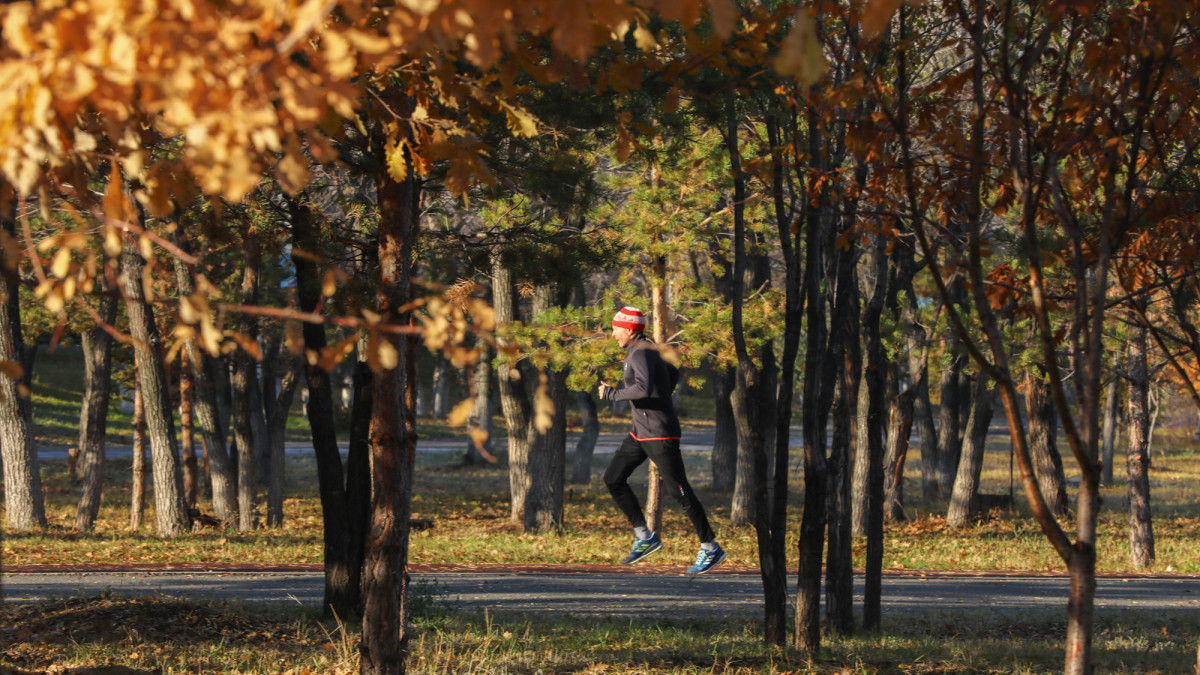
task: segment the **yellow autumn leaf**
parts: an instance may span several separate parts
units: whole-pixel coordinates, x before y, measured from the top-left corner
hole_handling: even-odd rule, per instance
[[[448,414],[446,419],[449,426],[461,426],[466,424],[470,417],[474,407],[474,399],[467,399],[456,404]]]
[[[328,269],[324,274],[322,282],[322,294],[326,297],[331,297],[337,292],[337,273],[332,269]]]
[[[510,130],[516,137],[531,137],[536,136],[538,132],[537,123],[534,117],[526,111],[517,106],[501,101],[500,105],[504,109]]]
[[[802,9],[795,14],[795,24],[784,40],[780,52],[775,61],[775,68],[782,75],[796,77],[803,86],[810,86],[822,76],[827,67],[820,42],[817,37],[811,18],[806,10]]]
[[[223,334],[214,325],[210,317],[206,315],[202,319],[200,323],[201,328],[200,339],[199,341],[202,348],[213,357],[219,356],[221,351],[221,344],[223,340]]]
[[[389,139],[385,148],[385,153],[387,162],[388,172],[391,178],[398,183],[405,181],[408,175],[408,167],[406,155],[406,150],[407,142],[403,139]]]
[[[50,268],[53,275],[61,279],[66,277],[70,273],[71,255],[70,249],[63,247],[58,250],[54,255]]]
[[[207,316],[209,309],[207,298],[199,291],[188,296],[182,296],[180,299],[180,319],[187,324],[193,324],[197,323],[202,319]]]
[[[719,38],[726,39],[732,34],[738,17],[738,12],[736,8],[730,0],[707,0],[712,17],[714,31]]]

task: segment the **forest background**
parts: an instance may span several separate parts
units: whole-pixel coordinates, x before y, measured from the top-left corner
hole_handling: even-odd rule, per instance
[[[1116,410],[1126,400],[1130,564],[1143,569],[1155,559],[1149,483],[1152,383],[1169,380],[1197,404],[1195,168],[1195,3],[988,2],[736,4],[725,0],[562,3],[142,3],[96,0],[68,5],[17,3],[4,7],[0,151],[5,209],[0,411],[7,529],[47,526],[29,395],[37,342],[83,344],[86,387],[80,425],[76,530],[93,529],[101,500],[113,358],[131,360],[150,451],[156,533],[183,537],[203,516],[244,531],[258,527],[258,474],[267,482],[266,526],[284,521],[283,428],[301,380],[317,465],[329,611],[362,616],[362,671],[402,672],[407,639],[402,575],[408,556],[417,427],[418,349],[436,354],[435,373],[470,367],[470,398],[446,414],[470,427],[474,461],[505,455],[512,524],[533,535],[562,530],[567,398],[575,390],[584,429],[596,429],[590,390],[620,359],[602,334],[620,304],[641,304],[652,314],[656,340],[715,401],[714,482],[732,490],[730,526],[751,525],[764,585],[764,639],[818,652],[822,587],[828,628],[854,630],[851,585],[855,535],[864,536],[864,628],[878,628],[885,518],[904,518],[903,476],[910,437],[919,439],[922,496],[946,501],[946,524],[962,528],[983,510],[978,483],[992,410],[1002,408],[1029,513],[1072,578],[1065,670],[1090,668],[1101,484],[1113,480]],[[790,429],[803,435],[799,529],[789,520]],[[335,386],[349,378],[347,457],[338,451]],[[488,447],[494,398],[505,422],[507,448]],[[799,569],[794,623],[785,607],[788,569]],[[204,444],[205,497],[190,433]],[[1074,502],[1068,501],[1065,465],[1078,470]],[[789,535],[798,543],[794,564],[784,551]]]

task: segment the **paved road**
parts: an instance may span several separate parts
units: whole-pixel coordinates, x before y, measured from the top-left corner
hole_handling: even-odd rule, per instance
[[[595,572],[555,572],[551,567],[520,573],[465,571],[415,571],[413,581],[447,606],[471,612],[554,614],[615,617],[709,615],[754,617],[761,612],[761,581],[755,572],[742,570],[691,578],[675,572],[635,573]],[[94,595],[105,591],[125,595],[159,594],[174,597],[236,600],[255,603],[298,603],[315,608],[323,593],[323,575],[318,571],[120,572],[3,572],[2,589],[5,602],[25,602],[57,597]],[[1063,576],[911,574],[884,576],[883,603],[885,613],[923,613],[931,610],[1065,608],[1068,584]],[[1118,608],[1176,612],[1200,610],[1200,579],[1192,577],[1105,577],[1098,580],[1097,609]],[[856,594],[861,601],[862,578],[857,579]]]

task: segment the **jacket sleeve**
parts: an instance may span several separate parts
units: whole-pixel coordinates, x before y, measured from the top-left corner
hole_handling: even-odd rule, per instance
[[[631,353],[625,364],[623,383],[609,390],[606,400],[635,400],[647,398],[651,395],[653,388],[650,365],[646,354],[647,350],[640,349]]]

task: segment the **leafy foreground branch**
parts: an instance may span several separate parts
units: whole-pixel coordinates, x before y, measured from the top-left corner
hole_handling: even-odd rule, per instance
[[[1040,672],[1059,668],[1065,625],[1059,612],[938,612],[915,617],[885,617],[880,634],[828,638],[821,659],[813,662],[799,652],[763,645],[760,625],[723,621],[610,620],[477,615],[458,612],[431,588],[419,591],[409,666],[412,672],[708,673],[943,672]],[[358,671],[358,626],[322,620],[298,608],[269,609],[163,599],[102,597],[5,606],[0,612],[1,670],[80,673],[133,672],[345,673]],[[1096,664],[1105,672],[1183,672],[1191,667],[1199,618],[1186,612],[1155,616],[1129,611],[1100,620],[1096,628]]]

